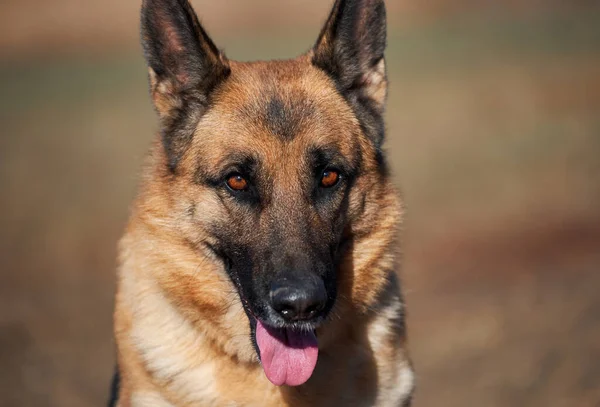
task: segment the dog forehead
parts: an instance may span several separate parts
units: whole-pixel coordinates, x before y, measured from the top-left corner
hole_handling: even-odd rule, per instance
[[[256,118],[260,123],[264,127],[272,134],[283,139],[289,139],[293,138],[314,120],[319,120],[319,115],[314,102],[301,92],[296,92],[296,94],[280,94],[275,92],[270,95],[266,95],[262,102],[256,105],[249,106],[251,113],[254,113]]]
[[[328,126],[340,127],[345,117],[351,117],[348,105],[337,91],[334,84],[325,74],[302,59],[292,60],[232,64],[232,74],[228,84],[223,87],[218,103],[236,123],[243,123],[246,127],[275,136],[283,140],[289,140],[307,131],[325,131]]]
[[[213,155],[221,157],[228,152],[245,151],[259,157],[269,156],[269,163],[284,159],[294,161],[306,156],[309,150],[321,147],[332,147],[349,157],[355,155],[356,137],[360,132],[360,126],[350,107],[339,93],[327,75],[312,66],[309,62],[300,60],[245,63],[232,63],[231,77],[217,90],[211,107],[200,121],[194,139],[196,151],[206,157]]]

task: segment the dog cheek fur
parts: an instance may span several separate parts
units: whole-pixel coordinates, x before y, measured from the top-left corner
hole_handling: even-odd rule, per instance
[[[237,355],[241,360],[256,361],[256,355],[246,339],[249,334],[248,321],[243,311],[235,288],[228,277],[221,261],[208,253],[202,242],[211,241],[205,227],[213,216],[223,215],[223,208],[214,195],[199,190],[197,186],[191,188],[185,179],[174,179],[164,174],[165,166],[156,163],[162,163],[166,158],[160,145],[155,145],[155,155],[151,182],[145,183],[138,199],[129,229],[130,236],[120,245],[128,250],[122,250],[122,269],[127,269],[127,274],[135,273],[134,281],[142,280],[157,290],[193,324],[194,328],[203,333],[227,353]],[[150,301],[141,295],[138,302],[143,304]],[[198,195],[203,195],[202,205],[192,204],[200,199]],[[190,206],[196,208],[190,212]]]

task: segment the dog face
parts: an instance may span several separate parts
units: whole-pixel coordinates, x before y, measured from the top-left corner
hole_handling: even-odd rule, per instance
[[[215,199],[208,212],[219,212],[218,216],[202,217],[201,229],[210,231],[212,250],[223,259],[249,314],[273,327],[314,328],[330,310],[336,298],[336,266],[347,220],[350,193],[362,161],[360,130],[352,121],[351,112],[324,75],[316,70],[306,73],[295,64],[281,64],[266,64],[260,68],[255,65],[233,65],[228,81],[213,99],[214,104],[198,126],[189,150],[194,163],[189,167],[198,186],[198,194],[194,201],[203,204],[210,193]],[[327,87],[314,87],[316,81]],[[203,205],[196,212],[209,209]]]
[[[229,61],[212,43],[186,0],[145,0],[142,11],[143,46],[149,66],[152,97],[161,120],[161,136],[164,152],[163,177],[170,207],[170,218],[180,233],[195,249],[222,263],[249,318],[253,341],[265,363],[265,355],[275,352],[269,337],[281,337],[305,350],[314,347],[314,330],[328,318],[339,295],[352,300],[351,286],[361,277],[363,286],[371,283],[368,276],[344,275],[344,268],[352,270],[350,249],[364,225],[385,203],[381,196],[388,192],[389,182],[380,148],[383,137],[382,115],[386,93],[385,66],[383,56],[385,45],[385,10],[382,0],[337,1],[313,49],[295,60],[246,63]],[[289,371],[287,379],[266,373],[273,382],[299,384],[307,379],[305,373]],[[307,350],[300,358],[310,365],[312,356]],[[284,356],[295,358],[291,350]]]

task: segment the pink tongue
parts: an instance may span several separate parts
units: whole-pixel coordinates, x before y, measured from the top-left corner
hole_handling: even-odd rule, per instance
[[[287,329],[278,329],[266,328],[261,322],[257,320],[256,333],[256,339],[260,352],[263,368],[269,381],[278,386],[285,384],[289,386],[297,386],[306,382],[312,374],[316,365],[318,356],[318,348],[316,336],[313,332],[300,332]]]

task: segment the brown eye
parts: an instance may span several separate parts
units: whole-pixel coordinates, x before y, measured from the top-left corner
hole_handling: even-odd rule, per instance
[[[329,188],[335,186],[339,181],[340,177],[339,172],[338,172],[334,170],[327,170],[323,171],[322,176],[320,182],[320,186],[324,188]]]
[[[242,175],[238,174],[233,174],[228,177],[227,182],[228,187],[235,191],[239,191],[246,190],[248,187],[248,183],[244,177]]]

